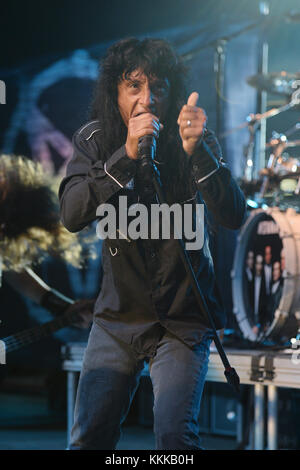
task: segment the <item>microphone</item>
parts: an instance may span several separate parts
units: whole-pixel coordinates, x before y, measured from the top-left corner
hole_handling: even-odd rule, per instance
[[[140,137],[138,144],[138,157],[141,162],[142,166],[146,164],[147,160],[151,160],[150,161],[154,160],[156,153],[156,137],[153,135],[147,135]]]
[[[157,168],[154,161],[156,154],[156,145],[157,143],[155,135],[145,135],[139,139],[138,146],[138,161],[143,177],[147,180],[152,180],[154,175],[154,171],[158,172]]]

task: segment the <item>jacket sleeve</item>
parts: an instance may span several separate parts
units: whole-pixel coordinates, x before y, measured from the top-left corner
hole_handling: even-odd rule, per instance
[[[122,190],[130,181],[134,177],[136,170],[136,163],[126,155],[125,146],[118,149],[105,163],[101,158],[95,137],[96,132],[100,131],[97,121],[93,121],[77,131],[73,137],[73,155],[67,167],[66,177],[62,180],[59,191],[61,218],[63,225],[71,232],[75,232],[79,231],[96,219],[96,212],[99,205],[108,202],[114,195]]]
[[[200,146],[190,160],[191,170],[192,177],[205,202],[208,209],[212,214],[216,222],[225,227],[231,229],[239,229],[245,220],[246,212],[246,204],[244,196],[241,190],[233,178],[227,165],[222,158],[222,152],[217,140],[211,131],[206,130],[204,137]]]

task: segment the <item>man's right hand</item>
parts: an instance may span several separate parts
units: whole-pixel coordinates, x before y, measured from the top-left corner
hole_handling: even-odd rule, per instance
[[[128,125],[128,129],[127,138],[125,146],[128,157],[135,160],[138,158],[138,143],[140,138],[146,135],[154,135],[157,139],[159,136],[159,132],[163,129],[163,125],[160,123],[158,118],[154,115],[150,113],[142,113],[129,119]]]

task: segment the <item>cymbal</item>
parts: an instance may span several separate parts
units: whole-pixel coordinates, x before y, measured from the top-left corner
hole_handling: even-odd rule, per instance
[[[300,80],[300,72],[296,73],[289,73],[284,71],[265,74],[259,74],[251,76],[247,78],[247,83],[251,86],[256,88],[261,91],[266,91],[270,93],[287,96],[291,96],[292,93],[300,86],[292,87],[296,80]]]

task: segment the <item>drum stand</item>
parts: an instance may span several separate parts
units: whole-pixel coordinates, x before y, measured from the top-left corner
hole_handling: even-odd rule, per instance
[[[270,157],[268,161],[267,167],[267,171],[268,171],[267,175],[264,175],[259,195],[259,197],[261,200],[264,196],[268,188],[270,177],[270,173],[273,172],[276,163],[278,159],[282,154],[284,150],[285,146],[285,142],[279,141],[279,143],[276,143],[275,148]]]
[[[273,131],[273,137],[266,147],[274,147],[271,154],[266,168],[267,173],[268,174],[264,175],[260,191],[259,198],[262,199],[267,191],[271,175],[272,175],[276,166],[276,162],[278,161],[286,147],[287,147],[293,143],[288,143],[287,137],[294,133],[299,128],[297,124],[291,128],[287,130],[284,134],[278,134]],[[300,187],[300,179],[299,177],[297,186],[294,193],[299,195]]]

